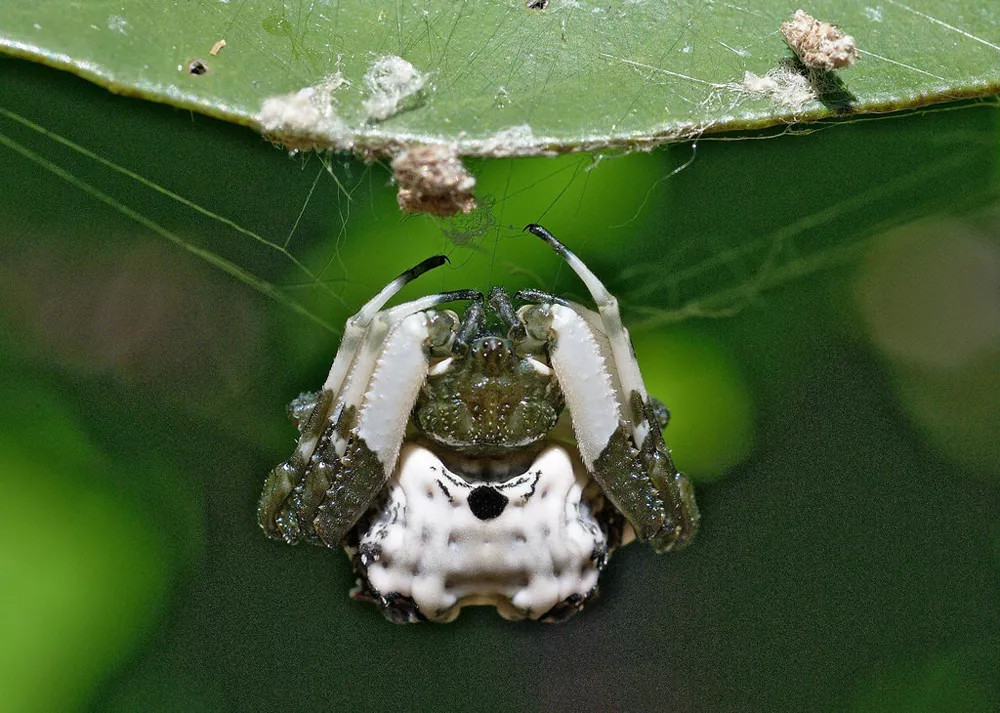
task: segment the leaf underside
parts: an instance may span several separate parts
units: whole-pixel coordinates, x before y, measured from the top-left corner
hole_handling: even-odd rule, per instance
[[[981,0],[826,0],[803,8],[818,18],[832,22],[854,37],[861,57],[855,66],[838,72],[818,98],[794,106],[743,91],[745,72],[762,75],[787,63],[792,56],[777,29],[800,5],[761,0],[734,3],[705,0],[637,0],[613,3],[553,0],[542,10],[529,9],[523,0],[462,2],[379,3],[368,0],[174,0],[87,0],[5,0],[0,6],[0,50],[76,73],[113,91],[163,102],[261,130],[259,114],[265,100],[319,84],[339,72],[341,79],[327,103],[339,129],[313,125],[306,145],[348,150],[360,155],[386,155],[412,143],[452,143],[462,155],[527,155],[612,148],[638,148],[712,132],[750,129],[847,113],[883,112],[962,97],[980,96],[1000,91],[1000,9]],[[425,87],[384,118],[372,118],[364,75],[384,56],[401,56],[427,78]],[[214,57],[209,51],[219,39],[227,43]],[[206,68],[202,75],[190,72],[196,59]],[[295,145],[295,136],[278,136],[279,140]]]

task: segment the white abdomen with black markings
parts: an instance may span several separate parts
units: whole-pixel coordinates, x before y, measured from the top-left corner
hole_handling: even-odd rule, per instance
[[[594,515],[601,506],[601,494],[572,449],[556,444],[546,444],[526,472],[502,482],[470,482],[447,469],[433,451],[422,445],[404,442],[394,476],[387,485],[387,499],[370,518],[364,531],[359,533],[356,560],[370,588],[378,595],[408,597],[422,616],[434,621],[454,620],[463,605],[492,604],[508,619],[543,618],[558,605],[584,600],[593,592],[608,552],[608,537]]]

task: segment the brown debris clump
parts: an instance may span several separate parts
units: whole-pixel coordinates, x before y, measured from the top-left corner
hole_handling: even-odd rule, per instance
[[[476,181],[463,165],[453,146],[438,144],[409,147],[394,158],[391,164],[398,187],[398,203],[401,210],[412,213],[425,212],[448,218],[459,213],[468,214],[477,207],[473,191]]]
[[[857,58],[857,51],[853,37],[842,33],[835,25],[817,20],[799,8],[791,20],[782,24],[780,30],[788,45],[792,49],[807,68],[827,71],[852,66]]]

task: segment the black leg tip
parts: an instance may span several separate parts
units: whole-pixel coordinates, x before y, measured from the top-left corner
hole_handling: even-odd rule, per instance
[[[450,262],[449,258],[444,255],[435,255],[424,260],[413,267],[403,272],[399,277],[407,282],[414,279],[431,270]]]
[[[543,240],[559,253],[562,254],[566,252],[565,246],[546,229],[540,225],[534,223],[526,225],[523,232],[529,232]]]

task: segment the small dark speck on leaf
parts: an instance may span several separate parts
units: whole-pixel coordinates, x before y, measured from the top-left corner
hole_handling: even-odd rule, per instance
[[[534,10],[542,10],[546,9],[549,4],[549,0],[527,0],[526,5],[527,9]]]
[[[206,74],[208,71],[208,67],[206,63],[199,59],[194,59],[188,66],[188,71],[190,75],[200,76]]]

